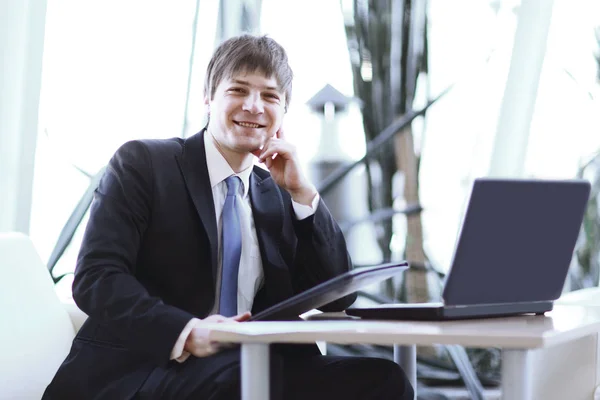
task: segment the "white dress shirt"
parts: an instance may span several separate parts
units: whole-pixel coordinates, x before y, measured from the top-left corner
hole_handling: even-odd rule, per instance
[[[211,134],[205,130],[204,137],[207,165],[217,219],[218,243],[218,273],[215,290],[216,296],[213,308],[209,314],[218,314],[219,304],[222,264],[222,246],[221,242],[222,222],[222,212],[227,192],[226,178],[235,174],[241,179],[242,183],[239,188],[238,199],[238,205],[242,242],[238,281],[237,304],[238,314],[251,310],[255,296],[263,284],[264,276],[249,194],[249,182],[253,167],[253,165],[236,174],[216,147]],[[183,351],[187,337],[191,331],[201,320],[194,317],[186,326],[182,332],[171,353],[171,358],[181,362],[185,361],[190,353]],[[319,201],[318,193],[313,200],[311,206],[303,205],[292,201],[293,208],[297,218],[300,220],[308,217],[314,213]]]

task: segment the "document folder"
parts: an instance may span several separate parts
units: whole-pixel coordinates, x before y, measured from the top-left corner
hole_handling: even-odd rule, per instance
[[[404,262],[386,264],[370,267],[365,267],[357,268],[329,280],[266,309],[252,316],[249,321],[284,320],[292,320],[297,319],[299,315],[311,310],[325,305],[352,293],[364,287],[387,279],[394,276],[408,268],[408,262]]]

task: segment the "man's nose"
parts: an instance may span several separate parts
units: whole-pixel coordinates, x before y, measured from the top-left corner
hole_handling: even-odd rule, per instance
[[[244,102],[243,106],[243,110],[255,114],[263,113],[264,109],[263,101],[259,93],[255,94],[251,94],[247,96]]]

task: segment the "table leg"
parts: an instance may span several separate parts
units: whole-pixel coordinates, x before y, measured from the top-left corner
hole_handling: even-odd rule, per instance
[[[242,396],[242,400],[265,400],[270,398],[269,387],[270,389],[270,379],[269,362],[270,356],[268,343],[241,343],[241,374]]]
[[[408,378],[414,390],[416,400],[417,396],[417,392],[416,353],[416,345],[393,345],[393,353],[394,361],[400,365],[404,371]]]
[[[501,373],[502,389],[502,400],[533,400],[532,387],[533,370],[532,363],[533,351],[522,349],[504,349],[502,352],[502,369]]]

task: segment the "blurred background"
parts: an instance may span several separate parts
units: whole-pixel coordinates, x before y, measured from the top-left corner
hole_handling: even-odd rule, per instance
[[[585,178],[592,182],[592,195],[564,291],[598,286],[600,247],[599,193],[600,189],[600,0],[162,0],[107,0],[100,2],[73,0],[1,0],[0,5],[0,40],[3,50],[0,90],[0,231],[21,231],[30,235],[61,290],[67,292],[95,183],[112,154],[123,142],[138,138],[188,137],[204,127],[203,83],[205,68],[216,45],[228,37],[244,32],[267,34],[286,47],[295,76],[291,106],[284,121],[287,136],[297,147],[301,160],[345,232],[355,266],[407,259],[412,268],[400,278],[363,291],[358,302],[439,301],[441,285],[451,263],[455,243],[473,179],[481,177]],[[497,349],[465,349],[437,347],[419,349],[420,399],[496,398],[500,361]],[[391,358],[391,349],[373,346],[329,346],[329,351],[344,354],[376,354]],[[463,371],[474,367],[476,380]]]

